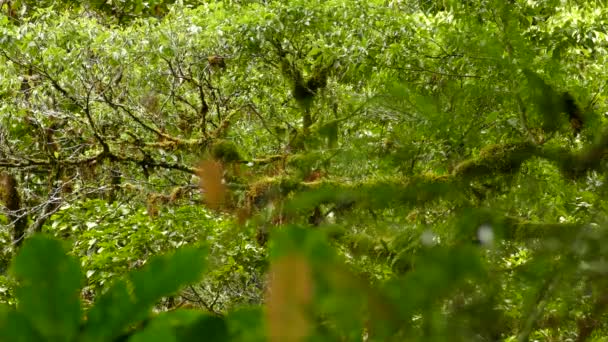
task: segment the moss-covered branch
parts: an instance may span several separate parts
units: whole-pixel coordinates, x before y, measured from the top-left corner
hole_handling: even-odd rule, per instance
[[[460,163],[451,174],[438,175],[428,174],[409,177],[374,178],[357,182],[336,178],[326,178],[310,182],[304,181],[294,176],[283,176],[263,178],[250,185],[248,194],[249,202],[253,207],[259,208],[271,201],[286,198],[294,192],[299,196],[291,196],[287,204],[287,210],[307,212],[322,204],[346,205],[374,209],[386,208],[392,205],[422,205],[440,198],[466,201],[476,190],[471,181],[491,177],[508,177],[518,172],[524,162],[533,158],[542,158],[555,163],[566,177],[579,177],[589,170],[601,170],[605,150],[608,146],[608,133],[600,141],[579,152],[538,146],[530,142],[513,143],[489,145],[476,156]],[[522,236],[533,236],[534,224],[518,224],[515,231],[525,230]],[[298,155],[287,157],[287,165],[297,166],[297,161],[302,158]],[[517,238],[521,233],[516,233],[513,237]],[[283,159],[276,157],[273,161]]]

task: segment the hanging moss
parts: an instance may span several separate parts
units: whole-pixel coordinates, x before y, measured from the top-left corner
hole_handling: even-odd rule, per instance
[[[329,74],[329,68],[316,68],[308,80],[304,80],[302,73],[298,71],[294,73],[293,80],[294,84],[293,95],[296,101],[305,108],[309,108],[315,95],[322,89],[326,87]]]
[[[323,89],[327,85],[327,81],[329,74],[327,68],[319,68],[315,70],[315,71],[306,83],[306,88],[315,95],[319,89]]]
[[[302,75],[299,71],[295,73],[293,81],[294,84],[292,93],[293,93],[294,98],[302,107],[307,108],[312,104],[312,100],[315,94],[315,92],[308,88],[308,87]]]
[[[303,105],[307,105],[311,102],[314,95],[314,92],[307,87],[303,81],[303,80],[299,79],[294,82],[293,95],[297,102]]]
[[[213,145],[211,149],[211,154],[214,159],[221,161],[224,163],[230,163],[239,162],[243,160],[238,149],[234,143],[230,141],[224,140],[217,140]]]

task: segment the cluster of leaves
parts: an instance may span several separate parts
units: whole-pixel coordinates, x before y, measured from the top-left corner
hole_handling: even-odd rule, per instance
[[[265,252],[258,247],[251,233],[236,228],[227,221],[201,206],[180,206],[162,209],[154,218],[144,209],[133,208],[128,205],[109,204],[105,201],[92,200],[70,207],[64,207],[52,217],[53,223],[46,228],[46,232],[72,241],[72,254],[78,257],[87,280],[82,292],[90,301],[115,278],[123,276],[129,271],[141,267],[151,256],[166,253],[182,246],[196,244],[200,242],[210,246],[208,256],[210,267],[202,282],[189,287],[187,292],[182,294],[182,302],[176,302],[175,298],[161,306],[170,308],[185,305],[203,306],[210,311],[219,313],[240,304],[259,304],[262,299],[263,272],[265,268]]]
[[[152,307],[160,298],[177,290],[179,286],[197,280],[205,269],[204,258],[206,253],[198,248],[181,249],[172,255],[151,260],[145,269],[132,273],[127,280],[115,282],[87,313],[86,321],[82,322],[82,311],[79,294],[82,277],[77,260],[66,255],[59,241],[41,235],[29,240],[14,261],[11,270],[20,283],[17,290],[18,308],[3,307],[0,334],[5,341],[108,341],[119,337],[131,326],[147,318]],[[153,319],[146,328],[129,337],[128,341],[181,341],[191,340],[202,329],[220,339],[228,334],[224,322],[211,316],[205,316],[199,312],[175,311]]]

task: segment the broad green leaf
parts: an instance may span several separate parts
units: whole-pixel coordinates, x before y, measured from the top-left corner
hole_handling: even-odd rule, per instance
[[[207,254],[206,250],[200,248],[184,247],[167,256],[154,258],[142,269],[131,274],[129,278],[133,286],[133,295],[136,302],[140,305],[151,306],[162,297],[169,295],[177,291],[181,287],[199,280],[206,268],[205,258]]]
[[[43,339],[34,328],[26,317],[21,313],[3,304],[0,308],[0,341],[22,342],[41,341]]]
[[[336,259],[333,251],[327,242],[325,236],[320,232],[293,225],[279,231],[273,236],[273,241],[270,253],[271,258],[276,260],[290,256],[294,253],[300,253],[309,258],[309,261],[313,264],[326,265]]]
[[[205,268],[205,259],[206,253],[204,249],[189,247],[184,247],[171,254],[153,258],[143,269],[133,272],[129,278],[129,282],[121,281],[116,282],[109,290],[100,297],[89,313],[89,319],[83,335],[87,341],[102,341],[116,337],[130,325],[146,318],[154,304],[162,297],[170,295],[175,292],[181,287],[194,282],[200,278]]]
[[[140,310],[132,297],[129,293],[125,280],[118,280],[104,293],[97,299],[94,306],[88,313],[88,320],[82,335],[81,340],[90,342],[110,340],[118,335],[129,325],[144,317],[147,312],[146,310]]]
[[[130,342],[167,341],[186,342],[199,340],[203,336],[205,340],[212,341],[228,341],[228,330],[226,324],[222,318],[205,314],[200,311],[188,310],[177,310],[170,312],[164,313],[153,319],[148,323],[144,329],[134,334],[129,340]]]
[[[226,320],[230,333],[231,340],[235,340],[249,342],[258,342],[267,341],[266,326],[264,319],[265,317],[263,309],[260,307],[244,307],[231,312],[226,316]]]
[[[181,325],[176,328],[176,335],[179,342],[193,341],[199,339],[203,336],[210,341],[230,341],[228,328],[224,319],[216,316],[203,315],[193,322],[188,324]]]
[[[81,273],[78,263],[72,256],[67,256],[60,242],[49,237],[38,235],[27,240],[13,263],[12,272],[21,283],[17,291],[18,303],[18,311],[30,321],[32,325],[46,341],[70,341],[77,333],[81,317],[80,299]]]
[[[170,326],[171,325],[157,324],[152,323],[141,331],[135,334],[129,338],[128,342],[176,342],[178,341],[175,336]]]
[[[414,265],[414,270],[403,277],[390,282],[387,289],[394,301],[399,304],[402,314],[406,317],[422,310],[427,310],[439,299],[455,291],[468,280],[481,280],[484,272],[480,259],[479,251],[473,246],[464,245],[459,247],[450,248],[437,246],[428,248],[419,256]]]

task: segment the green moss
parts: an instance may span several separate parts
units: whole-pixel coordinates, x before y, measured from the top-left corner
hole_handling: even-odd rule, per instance
[[[414,179],[414,180],[423,182],[428,184],[432,184],[447,183],[452,181],[453,180],[453,176],[449,174],[438,174],[426,173],[424,174],[419,176]]]
[[[418,204],[434,200],[450,194],[462,195],[452,175],[444,175],[426,174],[421,176],[410,179],[399,177],[378,177],[359,182],[349,182],[342,179],[330,178],[323,178],[312,181],[303,181],[297,176],[284,176],[263,178],[252,184],[249,188],[248,194],[249,202],[259,209],[274,199],[288,197],[293,191],[298,191],[298,196],[291,197],[286,206],[286,209],[300,211],[310,210],[320,204],[332,204],[337,206],[356,203],[358,208],[384,208],[395,202],[402,205]]]
[[[225,140],[217,140],[213,145],[211,149],[211,154],[214,159],[227,163],[238,162],[243,160],[236,146],[233,142]]]
[[[247,193],[248,201],[251,207],[261,208],[270,202],[275,199],[286,197],[291,192],[299,188],[301,183],[295,178],[287,176],[277,176],[275,177],[264,177],[251,184]]]
[[[349,234],[344,236],[341,242],[342,242],[348,247],[350,251],[358,255],[366,255],[376,257],[387,257],[392,256],[392,252],[388,250],[386,244],[382,242],[382,238],[374,237],[364,233],[358,233],[356,234]]]
[[[288,167],[293,167],[300,170],[304,170],[309,169],[314,166],[316,161],[318,160],[319,156],[313,153],[308,153],[304,154],[300,152],[299,154],[295,154],[289,157],[287,163]]]
[[[504,238],[517,241],[523,241],[533,239],[541,239],[556,238],[563,241],[570,241],[575,235],[579,233],[582,228],[580,224],[572,223],[554,223],[534,222],[514,217],[505,217],[503,223],[505,231],[504,232]]]
[[[462,162],[454,168],[454,175],[465,177],[487,176],[494,175],[498,173],[505,174],[511,174],[518,171],[523,162],[537,154],[536,147],[530,143],[526,142],[522,143],[494,144],[488,146],[481,150],[478,157],[469,159]]]

